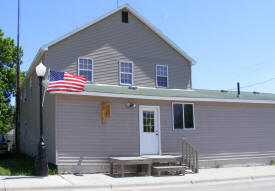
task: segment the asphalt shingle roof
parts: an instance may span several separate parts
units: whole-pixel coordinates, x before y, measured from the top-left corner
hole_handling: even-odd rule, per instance
[[[160,88],[143,88],[131,89],[125,86],[114,86],[94,85],[86,85],[85,90],[85,91],[90,92],[107,93],[116,94],[135,95],[148,96],[171,97],[197,98],[201,98],[224,99],[229,99],[252,100],[266,100],[275,101],[275,94],[267,93],[260,93],[256,94],[252,92],[247,92],[241,91],[241,93],[239,97],[237,97],[237,92],[235,91],[222,92],[218,90],[195,89],[189,90],[162,89]]]

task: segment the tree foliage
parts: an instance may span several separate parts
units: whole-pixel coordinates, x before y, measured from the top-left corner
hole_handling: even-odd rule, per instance
[[[4,33],[0,28],[0,90],[1,88],[0,95],[0,134],[6,133],[6,132],[12,128],[13,123],[14,111],[14,107],[11,106],[11,98],[15,96],[16,86],[16,66],[17,48],[15,44],[14,45],[14,40],[10,38],[4,38]],[[23,54],[22,48],[20,51],[20,56],[24,55]]]

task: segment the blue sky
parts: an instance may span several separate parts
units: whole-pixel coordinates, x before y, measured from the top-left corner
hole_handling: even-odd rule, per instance
[[[193,81],[193,88],[214,89],[230,89],[235,87],[237,80],[244,86],[272,79],[265,83],[247,88],[242,88],[243,91],[275,92],[275,1],[271,0],[189,0],[119,0],[119,6],[127,3],[198,62],[192,69]],[[45,1],[29,0],[21,0],[21,41],[24,51],[22,70],[27,70],[39,48],[43,45],[58,38],[59,37],[107,13],[116,8],[116,0],[80,0],[76,1],[60,0],[49,0]],[[9,37],[16,38],[17,12],[17,0],[1,0],[0,13],[0,27],[5,31],[5,37]]]

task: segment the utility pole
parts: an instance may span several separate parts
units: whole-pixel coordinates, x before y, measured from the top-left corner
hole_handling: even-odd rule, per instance
[[[16,142],[16,151],[19,152],[20,152],[20,140],[19,142],[20,137],[19,132],[20,134],[20,48],[19,44],[20,30],[20,0],[18,0],[18,9],[17,26],[17,51],[16,68],[16,126],[15,130]]]

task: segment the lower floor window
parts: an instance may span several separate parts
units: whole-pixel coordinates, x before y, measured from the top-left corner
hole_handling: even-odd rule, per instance
[[[194,127],[194,114],[193,110],[194,110],[193,104],[174,103],[173,103],[173,108],[172,106],[173,112],[173,121],[174,129],[193,129]]]

